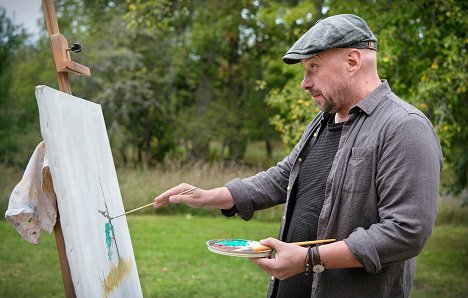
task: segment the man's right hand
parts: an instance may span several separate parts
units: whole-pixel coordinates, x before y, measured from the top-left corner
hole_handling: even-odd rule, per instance
[[[154,199],[154,207],[157,208],[164,206],[170,203],[185,204],[193,208],[209,207],[223,209],[230,209],[234,204],[234,202],[230,192],[226,187],[222,187],[208,190],[197,188],[185,194],[181,194],[181,193],[195,187],[187,183],[183,183],[165,191]]]

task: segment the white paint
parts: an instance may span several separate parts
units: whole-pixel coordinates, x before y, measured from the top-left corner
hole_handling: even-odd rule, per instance
[[[41,131],[45,142],[59,210],[66,248],[66,252],[77,297],[105,297],[103,283],[112,265],[117,266],[118,260],[115,242],[112,243],[112,260],[109,262],[105,233],[106,218],[97,211],[104,210],[106,203],[110,216],[122,214],[124,210],[118,182],[102,112],[100,105],[61,92],[45,86],[38,86],[35,91],[39,108]],[[118,249],[121,258],[130,260],[132,266],[131,271],[111,293],[109,297],[142,297],[141,289],[126,218],[121,217],[112,221],[115,231]]]

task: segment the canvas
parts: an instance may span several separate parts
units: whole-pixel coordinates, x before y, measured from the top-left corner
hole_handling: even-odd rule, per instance
[[[39,109],[41,131],[46,147],[60,218],[72,279],[77,297],[141,297],[142,293],[128,227],[125,216],[114,219],[109,219],[124,212],[123,204],[101,107],[100,105],[70,95],[45,86],[38,86],[35,91]]]

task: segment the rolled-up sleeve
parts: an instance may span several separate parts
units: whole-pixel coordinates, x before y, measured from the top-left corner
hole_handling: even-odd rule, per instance
[[[290,171],[294,160],[297,155],[298,148],[294,148],[291,154],[286,157],[274,167],[248,178],[242,179],[237,178],[228,182],[224,185],[229,189],[234,200],[238,215],[245,220],[251,219],[255,211],[265,209],[285,202],[286,198],[286,190],[288,183]]]
[[[293,149],[289,155],[272,167],[251,177],[243,179],[234,179],[225,184],[231,193],[234,200],[236,210],[238,215],[245,220],[251,219],[255,211],[265,209],[280,204],[285,203],[287,198],[287,188],[289,184],[292,169],[299,154],[306,144],[308,137],[311,133],[313,128],[323,116],[320,112],[306,128],[300,140]],[[232,212],[224,211],[223,214],[227,216],[232,214]]]
[[[385,131],[383,136],[375,174],[378,197],[377,205],[380,222],[373,224],[367,229],[361,227],[354,230],[345,241],[354,255],[364,266],[369,273],[378,273],[385,265],[407,260],[418,255],[422,250],[432,231],[437,213],[437,202],[440,172],[442,164],[442,155],[439,141],[430,122],[423,116],[416,113],[409,113],[397,121],[389,131]]]

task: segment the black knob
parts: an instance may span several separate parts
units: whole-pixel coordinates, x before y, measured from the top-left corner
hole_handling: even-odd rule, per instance
[[[81,52],[82,48],[79,42],[77,42],[73,43],[73,45],[68,49],[66,50],[70,50],[76,53],[77,53]]]

